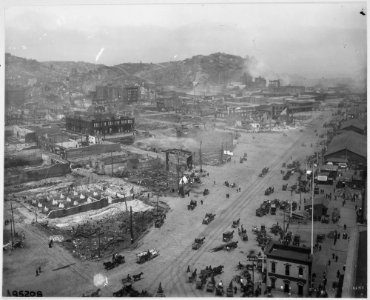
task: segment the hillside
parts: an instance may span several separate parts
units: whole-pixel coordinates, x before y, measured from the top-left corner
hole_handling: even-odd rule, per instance
[[[126,63],[113,66],[97,65],[91,63],[79,62],[62,62],[58,61],[44,62],[39,62],[35,60],[26,59],[6,54],[6,85],[28,86],[33,85],[44,85],[49,83],[70,85],[72,89],[85,93],[94,89],[97,84],[112,84],[119,85],[142,82],[184,89],[191,89],[196,81],[198,87],[210,85],[221,85],[233,80],[239,80],[246,68],[248,61],[242,57],[220,53],[216,53],[207,56],[199,55],[182,61],[166,62],[157,64],[137,63]]]

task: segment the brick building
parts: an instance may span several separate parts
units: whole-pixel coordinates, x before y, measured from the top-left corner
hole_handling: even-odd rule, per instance
[[[92,92],[91,95],[94,104],[103,106],[108,104],[115,103],[132,103],[140,101],[140,87],[136,86],[120,87],[118,86],[106,85],[104,86],[96,86],[96,91]]]
[[[306,248],[293,246],[287,246],[272,241],[266,248],[265,251],[267,267],[267,286],[286,293],[291,293],[292,296],[307,296],[310,283],[312,264],[312,260],[310,252],[310,248]]]
[[[101,135],[119,133],[130,132],[134,130],[135,120],[134,118],[125,116],[117,116],[109,114],[101,114],[99,115],[86,115],[70,116],[66,117],[66,128],[67,130],[84,134],[88,134],[93,136],[97,135]]]

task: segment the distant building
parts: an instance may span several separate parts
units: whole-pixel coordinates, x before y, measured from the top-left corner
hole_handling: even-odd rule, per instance
[[[93,104],[97,106],[103,106],[108,105],[114,103],[131,103],[138,102],[140,99],[141,91],[139,86],[133,86],[123,87],[108,85],[102,86],[96,86],[96,91],[91,92],[90,95],[92,98]]]
[[[280,90],[281,93],[287,93],[285,94],[295,95],[304,93],[306,89],[305,86],[295,86],[290,85],[286,86],[281,86],[279,90]]]
[[[366,121],[357,120],[355,119],[349,119],[351,120],[344,121],[341,125],[340,130],[346,131],[350,131],[358,133],[364,135],[366,135],[366,130],[367,126]]]
[[[272,88],[280,88],[280,80],[270,80],[269,83],[269,87]]]
[[[291,100],[286,100],[285,103],[288,108],[288,112],[291,114],[302,112],[306,112],[318,110],[319,106],[319,102],[316,101],[312,99],[303,100],[293,99]]]
[[[260,76],[260,77],[255,78],[253,85],[256,88],[264,88],[266,87],[266,83],[267,83],[266,79]]]
[[[267,286],[273,289],[279,290],[288,294],[289,293],[293,296],[305,297],[308,296],[308,291],[310,283],[312,268],[312,260],[310,252],[310,248],[299,247],[295,246],[288,246],[272,241],[267,246],[265,250],[267,269],[267,280],[266,282]]]
[[[134,118],[125,116],[116,116],[108,114],[90,115],[66,116],[66,128],[67,130],[93,136],[100,135],[119,133],[130,132],[134,130],[135,120]]]
[[[130,87],[126,87],[125,90],[127,94],[127,102],[129,103],[138,102],[140,99],[140,87],[136,86],[132,86]]]
[[[367,145],[366,136],[355,132],[347,131],[343,133],[334,137],[328,146],[327,150],[324,156],[326,162],[341,163],[339,162],[348,163],[353,167],[360,167],[364,168],[367,164]]]

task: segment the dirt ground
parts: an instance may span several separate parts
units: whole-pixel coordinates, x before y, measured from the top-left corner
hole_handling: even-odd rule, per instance
[[[222,279],[225,284],[229,283],[233,276],[237,274],[236,267],[238,262],[246,263],[246,255],[251,250],[260,251],[251,229],[253,225],[259,226],[263,223],[268,227],[277,221],[282,222],[282,215],[278,213],[274,218],[266,217],[260,218],[255,216],[255,210],[265,198],[285,200],[290,199],[290,192],[280,190],[283,183],[294,184],[296,179],[293,175],[288,182],[283,181],[280,172],[282,163],[298,159],[302,160],[313,153],[315,148],[300,146],[303,142],[307,145],[316,144],[317,138],[315,129],[320,128],[330,115],[330,111],[313,112],[313,121],[302,132],[298,129],[286,131],[287,137],[282,132],[253,134],[242,133],[234,150],[235,158],[229,163],[218,167],[208,166],[203,167],[209,172],[209,177],[204,177],[201,186],[186,198],[172,197],[159,198],[171,207],[164,224],[161,228],[151,228],[134,249],[130,249],[120,252],[126,259],[126,263],[106,272],[103,267],[103,260],[80,262],[56,243],[53,248],[48,248],[48,236],[32,225],[22,222],[16,223],[17,229],[25,232],[27,241],[26,247],[4,255],[3,288],[3,295],[7,295],[7,290],[41,290],[44,296],[80,296],[86,292],[101,288],[101,295],[109,297],[122,286],[120,280],[130,274],[144,273],[143,279],[135,283],[134,287],[139,290],[144,289],[154,295],[161,281],[165,296],[211,296],[206,291],[195,289],[195,285],[187,283],[186,270],[188,266],[199,271],[209,265],[215,266],[224,265],[224,272],[216,277],[216,281]],[[231,223],[238,218],[247,230],[249,241],[243,242],[236,233],[233,241],[239,241],[237,248],[229,252],[223,251],[211,253],[210,249],[222,243],[222,233],[231,229]],[[152,260],[140,265],[136,263],[136,254],[156,247],[161,255]],[[199,250],[192,250],[191,245],[195,238],[205,236],[205,242]],[[203,216],[209,212],[216,213],[215,220],[208,225],[202,225]],[[101,274],[107,278],[104,285],[94,285],[94,276]],[[241,193],[222,184],[227,180],[241,187]],[[190,199],[198,200],[198,205],[193,211],[186,210]],[[269,186],[274,186],[276,192],[269,197],[264,196],[264,190]],[[261,179],[258,175],[264,166],[271,170]],[[244,153],[248,153],[248,162],[239,163],[239,159]],[[35,276],[35,269],[41,265],[43,271],[40,276]],[[211,193],[204,197],[201,193],[207,187]],[[225,194],[230,193],[230,198],[226,199]],[[201,198],[204,202],[203,206],[199,204]]]

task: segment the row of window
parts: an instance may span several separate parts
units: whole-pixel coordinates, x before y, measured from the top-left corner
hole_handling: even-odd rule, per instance
[[[133,122],[134,121],[129,119],[127,120],[123,120],[111,121],[98,123],[94,123],[93,126],[96,127],[107,126],[108,124],[108,126],[124,124],[132,124]]]
[[[290,266],[289,264],[285,264],[285,275],[290,276]],[[272,273],[276,273],[276,262],[271,262],[271,271]],[[298,274],[299,276],[303,276],[303,274],[304,268],[300,266],[298,268]]]

